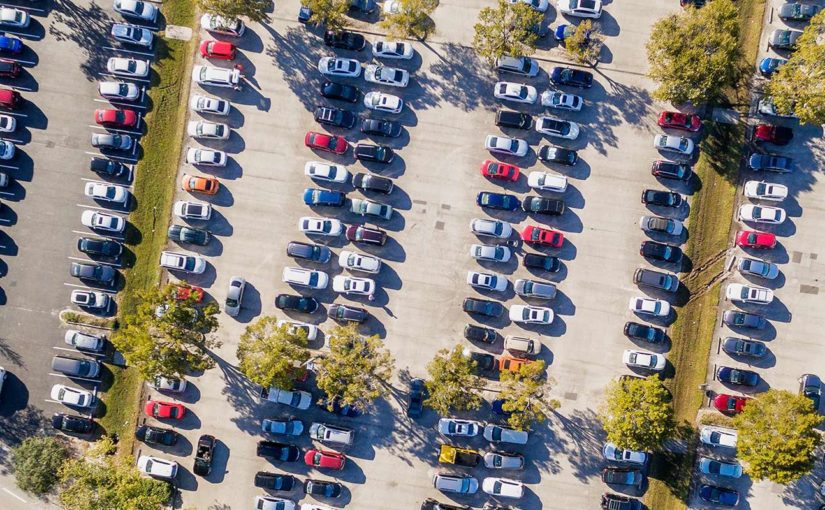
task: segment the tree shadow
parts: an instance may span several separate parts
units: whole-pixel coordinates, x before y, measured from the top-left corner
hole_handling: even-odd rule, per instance
[[[38,409],[31,405],[28,405],[9,416],[0,417],[0,442],[6,448],[0,448],[0,474],[4,475],[10,473],[10,452],[7,447],[14,447],[30,436],[44,431],[47,420],[42,410]]]
[[[429,67],[424,73],[420,73],[416,78],[422,93],[415,94],[408,101],[413,108],[418,109],[433,107],[442,102],[446,102],[465,111],[475,110],[480,107],[490,111],[496,109],[491,92],[496,78],[488,70],[488,66],[480,60],[472,48],[454,43],[448,43],[434,47],[423,41],[421,45],[437,56],[438,60]]]
[[[77,4],[69,0],[55,0],[52,4],[54,20],[49,26],[49,33],[59,41],[73,41],[83,53],[85,59],[80,68],[90,82],[97,80],[100,71],[105,68],[109,55],[100,49],[109,44],[108,37],[111,25],[114,21],[108,12],[93,2],[86,6]]]

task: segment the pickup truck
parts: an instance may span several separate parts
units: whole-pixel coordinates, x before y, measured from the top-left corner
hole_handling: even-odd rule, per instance
[[[210,435],[202,435],[198,440],[195,459],[193,469],[194,473],[201,476],[205,476],[210,473],[211,469],[215,440],[214,436]]]
[[[474,467],[480,462],[480,455],[474,450],[462,448],[446,444],[442,444],[440,447],[439,458],[438,457],[439,463],[450,464],[461,466]]]

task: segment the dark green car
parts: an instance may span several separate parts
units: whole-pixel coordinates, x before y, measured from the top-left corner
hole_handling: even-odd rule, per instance
[[[178,242],[196,244],[202,246],[208,244],[212,234],[205,230],[179,225],[173,225],[169,227],[167,234],[169,239]]]

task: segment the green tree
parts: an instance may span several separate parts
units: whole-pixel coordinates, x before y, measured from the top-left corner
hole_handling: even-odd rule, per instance
[[[538,37],[533,28],[543,20],[544,14],[533,9],[524,2],[510,3],[505,0],[499,0],[497,6],[484,8],[480,10],[478,22],[474,27],[473,47],[478,54],[492,66],[501,55],[520,56],[526,56],[532,54],[535,48]]]
[[[424,404],[431,408],[443,416],[449,416],[452,411],[473,410],[481,408],[482,399],[478,389],[481,385],[480,380],[475,374],[476,362],[463,354],[463,349],[461,345],[456,345],[452,350],[444,349],[439,350],[427,366],[428,378],[425,382],[428,394]]]
[[[237,350],[240,371],[253,382],[267,388],[274,386],[283,389],[291,389],[296,378],[303,374],[305,363],[310,357],[307,347],[307,332],[299,328],[294,334],[286,323],[278,328],[277,318],[271,316],[259,318],[254,324],[249,325],[241,336]]]
[[[658,99],[680,104],[686,103],[701,104],[714,101],[725,88],[734,84],[740,74],[738,64],[740,56],[738,10],[732,0],[714,0],[701,9],[687,9],[679,13],[665,17],[654,24],[647,46],[647,54],[650,67],[650,77],[660,84],[653,95]]]
[[[69,459],[68,450],[60,440],[54,437],[37,436],[25,439],[21,444],[13,448],[11,452],[11,461],[17,484],[21,489],[39,496],[50,492],[57,481],[57,470]]]
[[[303,0],[302,4],[310,8],[312,12],[309,22],[325,26],[326,28],[334,30],[344,28],[347,22],[346,14],[349,9],[349,0]]]
[[[363,409],[367,407],[376,399],[387,394],[394,367],[394,361],[378,336],[362,337],[357,331],[355,323],[344,326],[335,326],[329,333],[329,354],[317,360],[316,381],[317,387],[326,393],[329,398],[330,407],[335,400],[341,405],[350,405]]]
[[[198,3],[203,10],[208,12],[217,14],[228,19],[237,19],[242,17],[246,17],[253,21],[260,22],[264,22],[268,21],[267,11],[272,4],[272,0],[198,0]]]
[[[746,469],[752,479],[767,479],[780,484],[787,484],[810,472],[815,464],[814,452],[822,440],[816,428],[823,420],[808,398],[783,390],[769,390],[748,402],[743,411],[734,418],[734,424],[738,431],[737,448],[737,457],[746,463]]]
[[[423,40],[434,31],[435,25],[430,16],[438,5],[438,0],[400,0],[400,5],[399,12],[393,14],[389,14],[385,19],[380,22],[380,26],[388,31],[389,36],[395,38],[415,38]]]
[[[585,63],[593,63],[597,62],[600,55],[603,41],[599,33],[593,27],[592,20],[585,19],[577,25],[572,35],[564,41],[564,47],[578,62]]]
[[[503,400],[502,409],[512,414],[507,419],[510,427],[520,430],[528,430],[536,423],[543,423],[547,418],[547,411],[555,409],[560,405],[557,400],[543,401],[542,397],[550,389],[548,383],[545,379],[545,369],[546,365],[544,360],[538,360],[521,366],[518,372],[505,371],[500,373],[500,379],[504,387],[498,396]]]
[[[662,443],[674,435],[675,426],[670,394],[655,375],[644,379],[633,378],[623,381],[614,381],[607,388],[605,401],[600,411],[600,418],[607,434],[607,440],[616,444],[619,448],[645,451],[655,451],[661,448]]]
[[[141,293],[140,301],[135,311],[123,317],[122,327],[113,333],[111,340],[114,345],[124,356],[129,364],[134,365],[145,379],[150,380],[158,376],[181,378],[193,370],[203,370],[213,366],[214,362],[209,355],[209,350],[221,345],[211,334],[218,328],[217,314],[219,310],[215,302],[198,307],[195,295],[183,300],[174,299],[175,285],[170,284],[162,288],[154,288]]]
[[[825,10],[813,17],[797,41],[796,48],[784,65],[780,66],[767,85],[766,91],[772,97],[778,112],[785,114],[792,113],[798,117],[802,123],[821,124],[825,123],[825,41]]]

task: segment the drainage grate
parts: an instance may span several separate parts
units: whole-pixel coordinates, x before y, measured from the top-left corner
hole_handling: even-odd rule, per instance
[[[818,254],[816,253],[810,253],[809,256],[810,259],[813,260],[817,260],[818,258]]]
[[[807,285],[800,285],[800,293],[807,294],[816,295],[819,293],[819,289],[817,286]]]
[[[578,396],[578,393],[574,392],[565,392],[563,396],[565,398],[564,399],[573,401],[577,400]]]
[[[443,231],[445,226],[445,223],[442,221],[436,221],[435,225],[435,229],[441,231]]]
[[[795,252],[792,252],[792,262],[796,263],[800,263],[802,259],[802,253],[797,251],[793,251]]]

